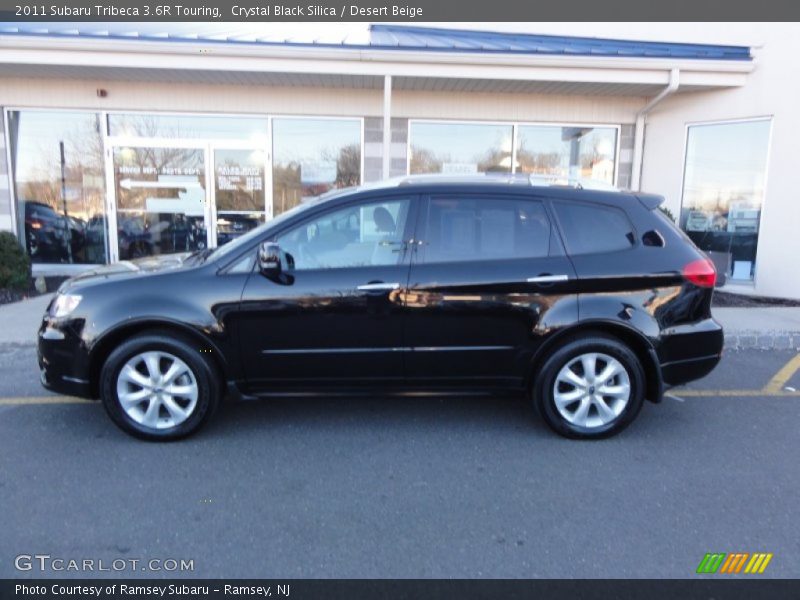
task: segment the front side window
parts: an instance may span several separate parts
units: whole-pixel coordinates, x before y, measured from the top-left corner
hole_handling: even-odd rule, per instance
[[[757,245],[766,178],[767,159],[771,120],[757,120],[756,121],[690,126],[688,130],[683,191],[683,205],[680,218],[680,226],[698,247],[710,253],[732,280],[750,281],[754,278]]]
[[[505,259],[546,257],[549,250],[551,227],[542,203],[535,200],[486,197],[454,197],[435,197],[429,202],[426,229],[423,239],[423,260],[428,263],[497,260]]]
[[[553,205],[559,222],[564,234],[569,253],[575,255],[611,252],[632,248],[636,238],[630,222],[624,213],[618,209],[564,201],[555,201]]]
[[[276,240],[282,250],[293,259],[295,270],[366,267],[398,264],[402,258],[404,237],[411,201],[407,198],[393,198],[380,201],[351,205],[309,220],[281,235]]]

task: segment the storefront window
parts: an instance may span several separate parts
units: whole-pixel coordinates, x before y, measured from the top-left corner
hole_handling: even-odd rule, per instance
[[[575,179],[590,179],[614,185],[614,181],[617,139],[617,128],[570,126],[564,127],[523,125],[518,127],[517,151],[516,156],[518,172]]]
[[[223,245],[259,225],[265,221],[265,176],[266,154],[263,150],[243,149],[215,149],[214,154],[215,176],[215,198],[217,214],[216,226],[217,246]]]
[[[708,252],[732,280],[752,281],[754,277],[760,219],[764,198],[767,159],[771,121],[765,120],[690,126],[688,131],[681,217],[680,224],[689,237],[702,249]]]
[[[358,185],[361,181],[361,120],[346,119],[275,118],[272,125],[273,147],[273,209],[276,216],[307,199],[317,196],[332,189]]]
[[[510,125],[501,125],[474,123],[454,123],[410,122],[410,174],[435,173],[458,174],[486,172],[511,172],[512,138],[514,128]]]
[[[108,118],[110,135],[124,137],[160,138],[175,139],[234,139],[266,144],[268,127],[266,118],[206,115],[138,114],[110,114]]]
[[[198,148],[116,147],[113,153],[117,206],[117,230],[119,258],[123,260],[158,254],[193,251],[206,248],[207,242],[204,149]]]
[[[75,112],[13,111],[9,113],[9,137],[11,153],[11,171],[17,205],[19,235],[34,263],[88,264],[106,262],[107,232],[104,204],[105,196],[103,149],[101,122],[98,114]]]

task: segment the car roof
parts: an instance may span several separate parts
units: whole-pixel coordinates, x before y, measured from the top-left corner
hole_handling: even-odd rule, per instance
[[[317,198],[317,203],[325,203],[383,191],[425,193],[490,191],[495,193],[546,196],[552,198],[579,200],[623,207],[639,201],[648,208],[653,208],[663,201],[663,197],[621,190],[604,182],[578,178],[574,179],[523,174],[487,173],[483,174],[453,175],[449,174],[425,174],[397,177],[355,187],[333,190]]]

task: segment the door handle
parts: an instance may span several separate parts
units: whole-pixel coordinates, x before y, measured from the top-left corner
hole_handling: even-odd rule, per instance
[[[528,278],[526,282],[535,283],[550,283],[562,281],[567,281],[570,277],[566,274],[559,274],[555,275],[551,274],[542,274],[535,277]]]
[[[370,283],[358,286],[357,289],[360,291],[390,291],[399,289],[400,285],[399,283],[389,283],[378,282],[374,283]]]

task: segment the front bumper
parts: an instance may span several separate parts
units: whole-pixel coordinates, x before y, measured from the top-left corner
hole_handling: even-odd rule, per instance
[[[84,323],[82,319],[55,319],[45,315],[38,331],[37,355],[41,382],[45,388],[58,393],[88,398],[94,397],[90,379],[88,353],[81,335]]]
[[[663,331],[660,344],[657,350],[664,384],[668,387],[679,385],[704,377],[714,369],[721,359],[724,342],[723,327],[711,317],[695,323],[678,325]]]

